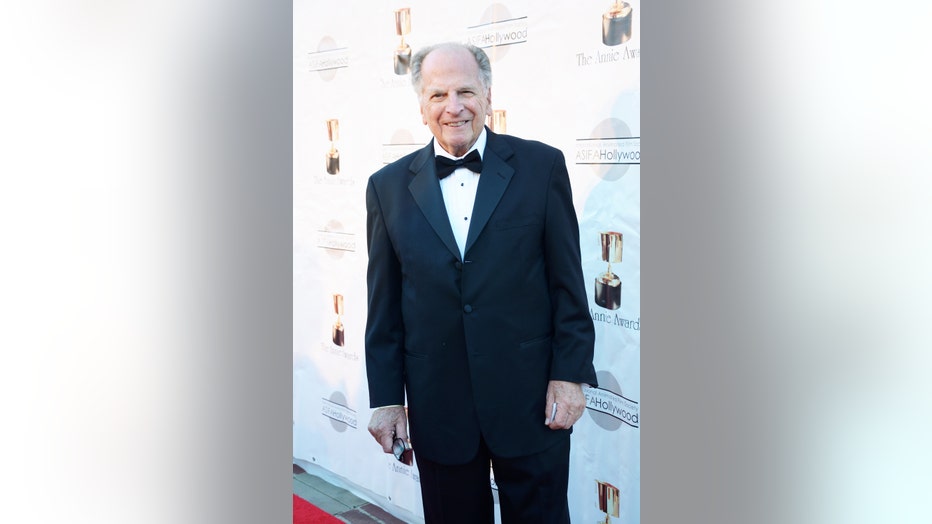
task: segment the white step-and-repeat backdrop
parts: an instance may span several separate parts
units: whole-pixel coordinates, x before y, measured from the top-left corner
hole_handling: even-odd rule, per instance
[[[640,522],[640,1],[534,2],[519,0],[496,2],[295,0],[294,10],[293,341],[293,456],[296,463],[320,468],[407,519],[417,521],[422,515],[417,469],[400,464],[380,449],[366,430],[369,417],[363,338],[366,316],[366,227],[365,190],[368,177],[380,167],[426,144],[432,136],[422,123],[407,67],[407,54],[425,44],[448,40],[467,41],[485,49],[493,62],[492,130],[552,144],[565,152],[581,227],[581,252],[596,335],[595,364],[600,385],[587,391],[588,413],[574,426],[569,498],[573,523]]]

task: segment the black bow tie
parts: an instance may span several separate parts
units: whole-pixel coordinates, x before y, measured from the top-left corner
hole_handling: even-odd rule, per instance
[[[439,180],[448,176],[459,167],[465,167],[476,173],[481,173],[482,167],[482,161],[477,149],[474,150],[463,158],[455,160],[442,156],[436,156],[436,169]]]

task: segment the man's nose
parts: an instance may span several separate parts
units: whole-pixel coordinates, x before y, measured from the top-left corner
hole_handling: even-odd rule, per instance
[[[447,102],[445,109],[448,113],[457,114],[462,111],[463,105],[459,98],[457,94],[453,94],[448,97]]]

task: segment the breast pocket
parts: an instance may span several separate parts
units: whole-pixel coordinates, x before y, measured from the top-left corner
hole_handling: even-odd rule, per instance
[[[541,219],[536,216],[525,216],[523,217],[513,217],[497,220],[492,223],[493,228],[499,231],[520,228],[525,228],[535,226],[540,227],[541,223]]]

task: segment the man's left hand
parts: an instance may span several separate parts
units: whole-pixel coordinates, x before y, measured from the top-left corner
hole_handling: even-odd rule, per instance
[[[571,428],[584,412],[586,407],[586,399],[581,384],[563,381],[551,380],[548,385],[545,408],[545,423],[549,428],[554,430]],[[551,421],[552,410],[555,402],[557,406],[556,412]]]

